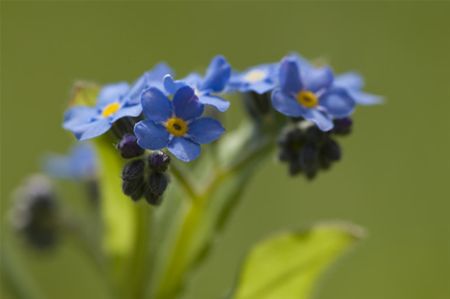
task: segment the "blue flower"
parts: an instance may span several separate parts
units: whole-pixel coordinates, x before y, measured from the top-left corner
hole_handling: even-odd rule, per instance
[[[161,91],[155,87],[151,87],[143,92],[141,101],[142,101],[143,112],[146,119],[137,123],[134,129],[138,144],[143,148],[154,150],[158,150],[167,147],[169,151],[179,159],[186,162],[196,159],[200,153],[200,144],[205,144],[210,143],[216,140],[223,134],[224,129],[218,120],[206,117],[201,117],[204,107],[195,94],[193,89],[187,85],[178,89],[175,94],[172,101]]]
[[[95,107],[81,106],[76,106],[71,108],[65,113],[63,127],[73,133],[80,140],[85,140],[93,138],[103,134],[109,130],[114,122],[121,118],[130,116],[135,117],[141,113],[142,109],[139,105],[133,104],[124,99],[129,90],[129,85],[124,82],[108,85],[102,88],[98,96],[96,105]]]
[[[332,85],[334,79],[332,71],[329,67],[324,67],[316,68],[302,62],[299,57],[291,55],[283,59],[280,64],[279,71],[279,87],[275,89],[272,94],[272,104],[275,109],[286,116],[293,117],[302,117],[314,123],[323,131],[327,131],[333,128],[333,118],[341,118],[350,115],[354,110],[355,102],[346,89]]]
[[[163,63],[158,65],[150,71],[145,73],[130,87],[128,83],[124,82],[108,85],[102,88],[97,98],[97,102],[95,107],[81,106],[76,106],[71,108],[65,113],[63,127],[73,133],[80,140],[87,140],[101,135],[108,131],[114,122],[124,117],[136,117],[140,115],[142,111],[142,107],[140,103],[140,96],[143,90],[151,86],[162,86],[162,79],[164,75],[171,72],[170,68]]]
[[[250,91],[262,94],[271,90],[276,86],[277,76],[277,64],[264,64],[257,66],[253,67],[245,71],[240,73],[236,73],[232,74],[229,84],[229,91],[250,92]]]
[[[80,143],[73,147],[69,155],[60,155],[52,154],[47,156],[44,161],[44,170],[49,175],[57,178],[79,180],[91,179],[97,174],[97,167],[94,149],[87,143]]]
[[[175,94],[178,89],[185,86],[190,86],[195,90],[195,94],[202,104],[210,105],[222,112],[226,111],[231,106],[229,102],[214,94],[223,92],[231,76],[231,67],[225,58],[219,55],[213,58],[207,70],[205,77],[203,79],[199,74],[193,73],[181,80],[174,80],[170,74],[164,78],[164,88],[171,94]]]
[[[356,104],[365,105],[370,105],[379,104],[383,102],[383,98],[380,96],[367,93],[363,92],[362,90],[364,83],[362,76],[355,72],[348,72],[343,74],[336,76],[334,80],[333,85],[345,89],[354,100]]]

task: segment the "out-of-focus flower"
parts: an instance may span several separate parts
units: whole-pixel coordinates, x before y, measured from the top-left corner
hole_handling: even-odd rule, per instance
[[[293,117],[302,117],[314,123],[323,131],[330,131],[333,127],[333,118],[341,118],[350,115],[354,109],[355,103],[345,88],[332,85],[333,81],[333,75],[332,70],[328,67],[324,67],[316,68],[303,63],[297,56],[288,56],[281,61],[279,71],[279,86],[272,92],[272,104],[275,109],[286,116]]]
[[[94,178],[97,173],[97,166],[95,152],[91,145],[87,143],[80,143],[72,148],[71,152],[67,155],[63,155],[51,154],[46,157],[44,161],[44,171],[49,175],[56,178],[79,180],[88,180]]]
[[[204,107],[195,94],[193,89],[187,85],[178,89],[175,94],[172,101],[159,89],[152,87],[145,91],[142,95],[142,100],[143,112],[146,119],[135,124],[134,132],[138,139],[138,144],[142,147],[147,149],[156,150],[162,149],[167,147],[169,151],[179,159],[186,162],[196,159],[200,153],[200,144],[205,144],[210,143],[216,140],[223,134],[224,130],[220,122],[212,118],[205,117],[201,117]]]
[[[254,92],[260,94],[266,93],[271,90],[276,86],[277,76],[277,64],[263,64],[250,68],[245,71],[240,73],[236,73],[232,74],[228,87],[228,91],[250,92]]]
[[[226,111],[229,107],[230,103],[222,98],[214,94],[223,92],[231,76],[231,67],[225,58],[220,55],[213,58],[207,70],[206,74],[203,78],[198,74],[194,73],[189,75],[183,79],[179,80],[176,80],[170,75],[165,76],[164,81],[164,88],[171,94],[175,94],[180,87],[189,86],[193,88],[200,103],[213,106],[218,110],[222,112]]]
[[[15,203],[10,215],[13,226],[28,242],[32,246],[37,249],[46,249],[55,245],[57,241],[59,228],[58,223],[58,208],[56,196],[53,186],[48,178],[42,175],[38,174],[30,177],[22,187],[17,190]]]

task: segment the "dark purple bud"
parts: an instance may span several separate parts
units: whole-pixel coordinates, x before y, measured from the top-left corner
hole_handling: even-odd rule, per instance
[[[342,155],[340,146],[337,142],[331,139],[328,139],[322,146],[321,150],[320,155],[325,157],[329,159],[331,161],[337,161],[341,159],[341,155]]]
[[[337,119],[336,118],[333,122],[334,124],[333,133],[335,133],[337,135],[346,135],[350,134],[352,129],[353,123],[352,119],[348,117],[345,118]]]
[[[146,188],[145,182],[143,177],[132,180],[123,180],[122,183],[122,190],[124,194],[130,197],[135,201],[139,200],[143,195],[144,192]]]
[[[153,193],[152,193],[150,189],[149,189],[145,192],[144,196],[147,202],[152,205],[157,206],[161,204],[163,198],[161,195],[159,196]]]
[[[129,181],[134,180],[138,178],[142,178],[144,175],[145,164],[144,160],[140,159],[139,159],[128,162],[125,166],[122,171],[122,179],[125,181]]]
[[[302,169],[308,179],[310,179],[314,178],[317,173],[319,167],[318,158],[318,152],[317,148],[313,145],[309,144],[306,144],[302,149],[300,153],[300,161]]]
[[[161,196],[163,194],[167,187],[169,182],[168,176],[166,174],[158,172],[152,172],[149,177],[148,180],[148,188],[151,193],[157,196]]]
[[[155,151],[150,154],[148,158],[149,166],[153,171],[160,172],[165,172],[167,169],[170,163],[170,156],[165,153],[161,151]]]
[[[117,146],[117,148],[119,151],[122,157],[126,159],[137,157],[143,154],[145,150],[141,148],[137,143],[137,139],[134,135],[130,134],[125,134],[122,138]]]

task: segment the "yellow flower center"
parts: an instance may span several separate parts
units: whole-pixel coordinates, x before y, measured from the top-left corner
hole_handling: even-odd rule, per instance
[[[318,99],[316,95],[312,92],[303,90],[298,93],[296,98],[297,98],[298,103],[307,108],[312,108],[318,105]]]
[[[183,119],[175,117],[171,117],[173,118],[168,119],[166,123],[165,124],[167,131],[171,134],[177,137],[184,136],[186,133],[188,129],[188,125],[187,124]]]
[[[118,102],[113,102],[104,107],[102,111],[102,116],[104,117],[108,117],[116,113],[120,108],[120,103]]]
[[[249,72],[244,76],[244,80],[250,82],[250,83],[254,83],[263,80],[266,76],[266,72],[265,72],[261,70],[254,70]]]

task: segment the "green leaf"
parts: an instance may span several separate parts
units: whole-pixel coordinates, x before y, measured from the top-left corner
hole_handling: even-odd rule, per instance
[[[323,224],[306,231],[282,233],[259,244],[251,251],[244,264],[232,299],[310,299],[314,285],[320,276],[329,265],[359,239],[363,234],[361,229],[352,225],[332,224]]]
[[[114,256],[126,256],[131,250],[134,242],[136,226],[135,219],[136,208],[131,199],[124,195],[121,190],[121,180],[120,175],[122,170],[123,164],[118,153],[114,149],[113,145],[105,139],[100,138],[94,142],[98,154],[100,165],[100,184],[102,212],[102,216],[104,228],[104,233],[103,246],[105,251]]]

